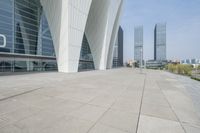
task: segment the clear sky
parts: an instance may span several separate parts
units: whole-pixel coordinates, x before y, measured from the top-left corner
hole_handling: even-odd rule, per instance
[[[139,25],[143,25],[144,29],[144,59],[153,59],[154,31],[154,27],[156,23],[165,22],[167,23],[167,59],[177,59],[196,58],[200,58],[200,0],[124,0],[123,14],[122,15],[121,24],[124,31],[124,60],[133,59],[134,57],[134,27]]]

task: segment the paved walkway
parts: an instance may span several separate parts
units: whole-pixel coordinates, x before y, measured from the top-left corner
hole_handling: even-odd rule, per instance
[[[71,74],[55,73],[46,73],[26,75],[8,76],[4,76],[0,77],[0,133],[200,133],[200,117],[198,109],[199,103],[194,101],[200,98],[199,90],[200,82],[195,82],[195,86],[190,84],[194,82],[188,78],[182,77],[165,72],[149,70],[145,70],[143,74],[139,74],[139,70],[128,69],[124,68],[105,71],[96,71]],[[192,89],[187,85],[192,86]]]

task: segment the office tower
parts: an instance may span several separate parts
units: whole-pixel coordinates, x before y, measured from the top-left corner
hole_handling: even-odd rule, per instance
[[[134,60],[138,62],[141,62],[139,61],[143,60],[143,26],[138,26],[134,28]]]
[[[124,42],[123,38],[124,40],[124,35],[122,27],[120,25],[118,33],[118,53],[119,65],[122,66],[123,66],[124,62],[123,64],[123,48]]]
[[[114,46],[113,58],[113,62],[112,67],[113,68],[119,67],[119,57],[118,53],[119,55],[118,51],[119,47],[118,40],[118,35]]]
[[[160,24],[156,24],[154,31],[154,60],[166,60],[166,23],[158,23]]]
[[[113,64],[112,66],[113,68],[123,66],[123,30],[121,26],[120,25],[118,32],[118,36],[117,36],[114,48],[113,59]]]

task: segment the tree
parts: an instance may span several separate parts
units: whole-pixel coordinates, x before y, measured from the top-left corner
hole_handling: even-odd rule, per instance
[[[200,70],[200,66],[199,64],[197,69]]]

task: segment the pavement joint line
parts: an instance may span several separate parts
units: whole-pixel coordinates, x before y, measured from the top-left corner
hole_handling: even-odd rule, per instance
[[[196,113],[199,117],[200,120],[200,114],[197,112],[200,112],[200,109],[198,105],[200,105],[200,103],[198,103],[199,99],[197,98],[200,93],[198,93],[200,89],[200,87],[195,85],[195,87],[192,86],[192,84],[196,84],[197,83],[199,84],[199,81],[196,82],[196,80],[193,80],[187,77],[180,77],[185,80],[184,81],[187,79],[188,80],[187,83],[182,81],[178,78],[178,81],[183,84],[183,85],[185,89],[192,101],[196,110],[195,111]],[[199,94],[195,97],[193,95],[195,94]],[[195,81],[196,83],[194,83]]]
[[[196,87],[197,89],[199,84],[198,83],[195,87],[195,82],[191,82],[185,81],[180,78],[176,80],[181,80],[178,82],[174,82],[174,80],[168,80],[171,79],[176,79],[169,76],[166,74],[165,76],[162,72],[161,74],[155,71],[146,72],[146,81],[144,85],[145,76],[141,74],[133,72],[136,74],[134,74],[130,71],[125,72],[127,73],[122,74],[118,72],[115,74],[114,72],[109,75],[105,75],[105,79],[101,79],[103,77],[94,77],[100,80],[101,81],[96,80],[98,81],[91,82],[92,86],[84,83],[90,80],[95,78],[91,77],[92,78],[85,80],[83,80],[80,82],[84,84],[82,85],[76,85],[79,81],[78,82],[64,81],[63,79],[62,85],[60,85],[56,83],[56,85],[52,84],[47,84],[48,80],[52,80],[51,78],[47,78],[47,81],[46,80],[47,86],[48,87],[46,88],[41,84],[35,84],[34,80],[29,83],[30,87],[26,84],[20,85],[20,86],[16,88],[15,92],[10,92],[8,91],[13,89],[13,85],[8,82],[6,82],[8,86],[5,85],[5,89],[3,85],[2,88],[2,92],[6,91],[5,95],[0,96],[0,99],[8,98],[8,100],[0,102],[0,104],[4,103],[4,102],[8,102],[8,108],[5,108],[5,112],[4,109],[2,114],[8,114],[11,112],[19,112],[23,114],[28,109],[30,112],[24,116],[18,118],[18,115],[16,115],[16,119],[17,121],[5,127],[5,129],[11,131],[16,129],[12,127],[10,127],[10,125],[19,128],[20,126],[17,127],[18,120],[20,121],[29,117],[35,117],[35,112],[38,113],[42,111],[47,111],[52,112],[52,115],[46,115],[45,112],[41,114],[48,117],[53,117],[52,122],[53,120],[53,124],[47,124],[48,127],[56,127],[55,123],[57,123],[57,115],[55,120],[54,118],[54,112],[56,116],[57,114],[60,122],[60,120],[62,120],[66,121],[71,120],[74,116],[75,121],[73,121],[76,126],[76,123],[82,120],[88,121],[88,122],[81,124],[81,127],[82,125],[87,128],[86,129],[85,133],[87,133],[90,128],[92,129],[88,132],[90,133],[95,130],[102,132],[105,130],[109,131],[109,127],[112,132],[123,131],[121,132],[129,133],[131,132],[136,133],[136,127],[138,123],[138,128],[137,133],[139,133],[141,128],[142,130],[143,128],[143,115],[149,116],[155,119],[155,123],[159,124],[158,125],[151,123],[152,120],[153,123],[154,119],[149,118],[150,122],[150,123],[145,123],[146,119],[144,119],[144,127],[149,126],[152,128],[157,129],[162,131],[162,127],[166,125],[159,122],[159,119],[168,120],[168,118],[173,118],[169,121],[167,125],[169,124],[169,128],[171,126],[175,126],[173,131],[179,131],[183,133],[195,130],[200,131],[200,122],[199,124],[196,118],[198,118],[194,115],[195,108],[193,108],[192,103],[188,101],[188,104],[184,104],[184,100],[188,100],[187,99],[183,99],[185,96],[189,97],[189,94],[184,96],[184,95],[179,95],[182,94],[182,88],[187,89],[186,94],[191,90],[191,94],[195,94],[194,98],[198,97],[200,93],[195,93],[198,89],[195,91],[192,90]],[[154,102],[147,103],[149,102],[148,98],[147,101],[146,100],[146,93],[148,92],[152,92],[152,94],[159,92],[159,96],[154,100],[158,99],[157,100],[162,98],[164,102],[159,102],[156,105]],[[150,110],[149,109],[147,105],[146,115],[143,111],[144,104],[150,104],[149,107],[151,107],[151,103],[155,105],[155,107],[160,103],[161,106],[169,108],[167,110],[163,109],[159,110],[155,112],[157,114],[154,114],[154,109],[152,113],[150,108]],[[172,97],[176,97],[176,93],[167,93],[167,91],[172,89],[173,90],[177,90],[177,99],[180,96],[181,100],[174,103],[173,104],[174,101],[170,99],[171,95]],[[180,112],[176,109],[176,105],[178,106],[180,103],[181,105],[180,107],[186,108],[189,107],[193,110],[185,113],[184,112],[186,111],[182,110]],[[69,95],[71,94],[62,95],[65,93],[69,93],[68,91],[72,90],[70,89],[76,89],[78,94],[80,91],[80,95]],[[134,103],[137,102],[137,105],[133,104],[133,108],[129,108],[129,104],[126,105],[128,106],[116,106],[115,108],[115,104],[119,105],[127,104],[125,103],[127,102]],[[18,99],[19,97],[20,99],[20,106],[22,103],[22,106],[18,107],[19,106],[14,106],[17,105],[12,103]],[[41,90],[35,91],[28,94],[23,94],[25,95],[21,94],[38,88],[41,87]],[[47,98],[45,97],[45,98],[38,101],[37,95],[39,95],[50,97],[51,98]],[[26,96],[28,96],[31,95],[30,100],[29,98],[27,99],[31,101],[29,105],[29,101],[25,102],[23,99],[25,98],[26,100]],[[58,112],[56,108],[54,107],[58,106],[66,106],[66,108],[64,107],[60,109],[59,107]],[[99,82],[100,84],[102,83],[106,85],[103,85],[103,89],[99,91],[100,90],[102,86],[98,86]],[[48,106],[44,107],[43,106],[42,107],[43,101],[48,101],[43,103],[48,104]],[[90,90],[88,91],[89,93],[91,89],[91,92],[96,91],[93,93],[89,94],[88,95],[86,90]],[[12,96],[14,95],[20,95],[10,99],[8,97]],[[55,103],[53,99],[49,99],[52,98],[61,98],[61,100],[57,99],[56,99]],[[119,115],[120,113],[123,118],[124,122],[120,119]],[[45,109],[38,108],[42,110],[34,109],[33,108],[37,107],[41,107]],[[179,114],[184,113],[183,116],[183,120],[179,115]],[[198,99],[192,99],[192,97],[189,98],[192,100],[197,100],[198,103],[200,103]],[[24,127],[23,130],[30,129],[29,127]],[[64,104],[59,104],[61,105],[56,104],[59,102],[64,102]],[[28,106],[24,106],[23,104],[32,106],[31,107],[30,109]],[[71,113],[75,112],[75,115],[70,115],[68,114]],[[84,112],[86,113],[86,117],[82,116]],[[134,117],[134,119],[129,121],[129,116],[130,118]],[[28,123],[30,121],[26,120],[22,122]],[[182,81],[185,87],[181,86],[180,83],[182,83]],[[130,116],[125,114],[126,112],[129,113],[130,111]],[[23,79],[27,76],[23,76],[25,77],[19,78],[19,80]],[[57,93],[56,89],[60,89],[59,93]],[[67,109],[69,108],[67,107],[72,105],[74,107]],[[76,111],[80,112],[80,114],[76,115]],[[2,130],[0,126],[0,133],[3,130],[4,132],[4,128]],[[106,83],[106,82],[110,80],[113,82]],[[34,127],[32,128],[37,128],[36,129],[40,127],[40,123],[38,127]],[[37,100],[32,102],[32,98]],[[40,122],[45,122],[46,120],[44,119]],[[58,129],[55,128],[58,133],[60,128]],[[149,98],[154,98],[154,95],[151,96]],[[4,80],[0,81],[4,84]],[[121,75],[121,77],[118,78],[118,75]],[[124,82],[119,81],[124,79]],[[53,100],[54,104],[51,106]],[[80,77],[84,78],[84,75]],[[5,81],[9,80],[9,78],[5,80]],[[28,79],[32,81],[32,78]],[[19,84],[21,84],[19,82],[15,82]],[[190,86],[186,84],[191,84],[191,86]],[[10,90],[6,90],[7,87]],[[109,97],[113,97],[111,99],[111,101]],[[175,124],[172,120],[175,120]],[[128,125],[126,125],[125,127],[126,121]],[[65,79],[64,75],[62,78]],[[54,78],[55,78],[53,74],[52,76]],[[47,88],[51,88],[53,89],[47,89]],[[110,100],[107,100],[107,96],[108,98]],[[131,117],[131,114],[135,114],[133,115]],[[65,118],[64,119],[65,116],[69,116]],[[96,119],[93,119],[93,115],[94,117]],[[158,119],[156,121],[156,118],[160,118]],[[67,103],[66,101],[70,100]],[[12,102],[10,104],[9,100],[10,101]],[[71,101],[76,101],[74,102],[70,102]],[[91,105],[92,106],[87,106],[87,105]],[[83,109],[78,109],[78,108],[82,108]],[[98,112],[96,114],[95,110],[96,111]],[[2,117],[3,120],[5,118],[3,117]],[[23,87],[23,88],[19,88],[19,87]],[[81,89],[77,89],[78,88],[82,88]],[[94,101],[93,103],[93,99],[95,99]],[[99,108],[95,108],[95,107],[99,107]],[[99,109],[101,108],[105,108],[103,109]],[[89,112],[91,111],[95,111],[93,112]],[[159,114],[160,112],[161,110],[161,114]],[[23,129],[19,129],[19,131],[21,130]],[[146,131],[148,132],[148,128]],[[108,111],[106,114],[107,109]],[[116,120],[112,119],[115,118]],[[64,128],[64,125],[60,125],[63,126]],[[42,74],[41,77],[43,77]],[[149,96],[148,93],[147,96]],[[39,103],[42,102],[42,104]],[[142,104],[139,103],[142,102]],[[137,109],[137,110],[134,109],[138,108]],[[180,121],[178,119],[179,117]],[[71,121],[68,122],[71,123]],[[93,124],[97,123],[96,124],[96,125]],[[87,72],[86,75],[87,77]],[[59,78],[59,73],[58,76]],[[67,76],[66,77],[68,80]],[[96,86],[97,83],[97,88]],[[68,88],[69,85],[69,90]],[[47,91],[42,91],[45,90]],[[143,98],[142,96],[143,93]],[[125,98],[128,97],[127,99]],[[115,103],[114,105],[112,104]],[[53,105],[55,104],[56,106]],[[49,107],[50,104],[50,109]],[[196,106],[199,107],[200,107],[200,106]],[[199,129],[194,129],[197,128]],[[118,103],[119,100],[119,104]],[[7,107],[7,103],[6,104]],[[1,117],[0,120],[1,121]]]
[[[149,117],[152,117],[165,120],[176,122],[178,122],[178,121],[166,118],[165,118],[158,116],[146,114],[142,114]]]
[[[88,130],[86,133],[89,133],[95,126],[100,120],[104,115],[105,117],[105,115],[111,108],[115,103],[116,101],[112,104],[111,105],[99,118]]]
[[[99,118],[88,130],[86,133],[88,133],[96,126],[94,125],[98,125],[96,124],[101,120],[99,119],[103,118],[103,115],[104,117],[106,113],[110,110],[111,110],[112,106],[116,103],[117,100],[115,98],[115,100],[110,106],[109,108],[108,106],[108,108]],[[129,85],[133,84],[132,83],[131,81],[127,87],[126,86],[123,92],[122,91],[120,95],[122,95],[124,91],[125,92],[129,87]],[[121,130],[121,129],[117,129],[119,130]],[[104,123],[103,125],[105,125]],[[115,127],[111,127],[113,128]],[[107,126],[107,125],[106,124],[106,126]],[[115,128],[116,129],[118,128]],[[123,131],[124,130],[122,130],[122,131]]]
[[[28,94],[35,91],[42,89],[42,87],[38,87],[40,88],[33,89],[28,91],[26,91],[22,93],[17,94],[7,97],[0,99],[0,102],[3,101],[13,98],[15,98],[15,97],[23,95]]]
[[[183,124],[178,117],[176,113],[172,107],[169,101],[166,96],[162,90],[160,86],[157,82],[156,80],[156,83],[160,89],[162,93],[167,101],[167,102],[169,105],[169,106],[175,115],[182,128],[185,133],[187,133],[185,128],[184,128]]]
[[[138,117],[136,128],[136,133],[138,132],[139,127],[139,123],[141,114],[142,104],[143,104],[144,92],[146,85],[146,81],[147,75],[148,74],[144,73],[144,77],[145,75],[144,80],[142,91],[142,94],[140,103],[140,107]]]
[[[42,111],[48,112],[53,114],[55,113],[50,110],[44,110],[40,108],[39,108],[36,106],[31,105],[34,107],[39,109],[40,111],[32,114],[18,121],[15,122],[19,122],[31,117],[35,115],[36,114],[40,113],[38,112],[44,112]],[[79,109],[85,106],[85,105],[89,105],[86,103],[81,103],[84,104],[76,108],[77,109]],[[67,114],[63,116],[60,116],[60,119],[62,117],[66,117],[67,116],[72,112],[75,110],[75,109],[73,110],[72,110]],[[14,124],[11,124],[14,126],[18,128],[22,129],[22,128]],[[73,117],[78,119],[80,118],[77,117]],[[89,120],[84,120],[84,119],[82,120],[87,121]],[[8,125],[7,124],[7,126],[8,126]],[[6,127],[6,126],[5,125],[5,127]],[[1,129],[1,128],[0,127],[0,129]]]
[[[108,127],[122,131],[127,133],[131,133],[129,131],[122,129],[118,128],[120,127],[115,127],[111,125],[100,122],[100,124]]]

